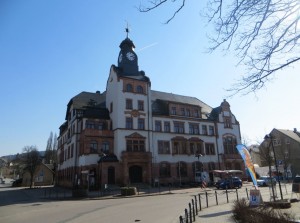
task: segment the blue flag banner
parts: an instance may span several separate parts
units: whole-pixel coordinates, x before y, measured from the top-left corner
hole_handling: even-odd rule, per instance
[[[251,156],[248,150],[245,145],[240,144],[236,146],[236,147],[239,153],[243,159],[246,167],[248,170],[252,179],[254,186],[257,187],[256,173],[255,172],[254,165],[252,161]]]

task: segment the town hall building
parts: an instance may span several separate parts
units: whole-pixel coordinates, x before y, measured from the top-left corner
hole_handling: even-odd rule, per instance
[[[212,171],[218,169],[236,169],[244,171],[243,161],[237,152],[235,146],[241,142],[240,125],[236,118],[231,111],[230,104],[225,100],[221,101],[220,106],[214,108],[206,104],[197,98],[152,90],[150,77],[140,70],[138,64],[138,55],[134,52],[135,46],[132,40],[127,37],[121,42],[117,65],[111,65],[105,92],[82,92],[70,99],[68,104],[64,123],[60,127],[60,133],[58,139],[58,165],[56,179],[58,185],[69,187],[76,187],[83,186],[96,189],[101,188],[105,185],[127,185],[139,183],[169,185],[194,183],[196,171],[205,171],[211,175]]]

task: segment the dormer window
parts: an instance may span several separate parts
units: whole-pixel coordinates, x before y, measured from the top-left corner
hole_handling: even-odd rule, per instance
[[[139,85],[138,85],[136,89],[137,93],[145,93],[143,91],[143,87]]]
[[[132,84],[127,84],[126,87],[126,91],[129,92],[133,92],[133,88]]]

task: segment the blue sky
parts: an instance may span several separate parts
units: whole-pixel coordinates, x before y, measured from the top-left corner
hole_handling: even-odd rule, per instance
[[[33,145],[37,146],[38,150],[45,150],[47,141],[51,132],[59,134],[59,126],[64,122],[67,104],[72,97],[83,91],[104,92],[111,64],[117,64],[119,45],[126,36],[125,29],[127,20],[131,28],[130,37],[134,42],[139,60],[139,67],[150,77],[152,89],[155,90],[196,97],[212,107],[217,107],[228,94],[225,90],[245,73],[245,67],[236,67],[237,59],[230,53],[219,51],[209,54],[205,53],[209,43],[206,36],[211,29],[200,15],[205,1],[189,0],[182,12],[168,25],[163,24],[172,14],[172,8],[162,7],[150,13],[141,13],[135,8],[140,5],[140,0],[123,1],[73,0],[0,0],[0,91],[1,95],[0,124],[0,156],[22,152],[23,147]],[[300,79],[300,64],[279,72],[268,86],[255,94],[226,98],[241,126],[241,133],[247,142],[262,141],[263,137],[274,128],[287,129],[300,128],[299,102],[298,95]]]

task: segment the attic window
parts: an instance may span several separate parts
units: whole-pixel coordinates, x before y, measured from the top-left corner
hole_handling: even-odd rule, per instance
[[[137,93],[145,93],[143,91],[143,87],[139,85],[138,85],[136,89],[137,91]]]
[[[132,84],[127,84],[126,87],[126,91],[129,92],[133,92],[133,88]]]

